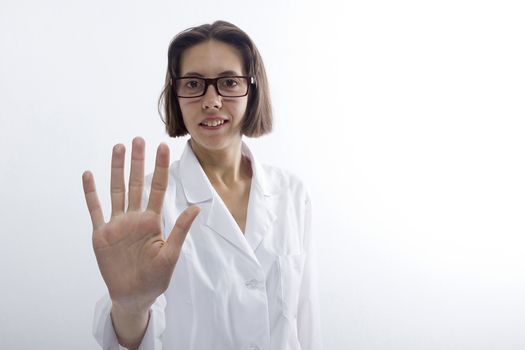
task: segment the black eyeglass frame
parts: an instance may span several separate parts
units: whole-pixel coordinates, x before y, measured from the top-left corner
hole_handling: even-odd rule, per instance
[[[175,78],[172,80],[170,82],[174,91],[179,98],[194,98],[201,97],[205,95],[210,85],[213,85],[218,95],[223,97],[230,98],[242,97],[246,96],[249,92],[251,85],[256,85],[255,77],[251,76],[223,76],[215,78],[206,78],[198,76],[187,76],[185,77]],[[241,95],[233,96],[226,96],[220,93],[219,89],[217,85],[218,80],[223,79],[227,79],[229,78],[243,78],[247,80],[248,84],[245,94]],[[204,80],[205,84],[202,94],[193,96],[179,96],[176,88],[176,84],[173,84],[173,80],[176,82],[183,79],[199,79]]]

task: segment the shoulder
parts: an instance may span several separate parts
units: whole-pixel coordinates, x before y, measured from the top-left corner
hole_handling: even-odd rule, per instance
[[[261,169],[264,174],[264,178],[271,190],[286,195],[291,196],[297,199],[305,202],[310,201],[310,192],[307,186],[301,178],[301,177],[289,170],[276,166],[265,164],[261,164]]]

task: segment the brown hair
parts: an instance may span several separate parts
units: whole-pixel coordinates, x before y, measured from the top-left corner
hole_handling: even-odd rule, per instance
[[[208,40],[216,40],[231,45],[239,51],[242,57],[244,69],[246,74],[255,78],[255,85],[251,85],[248,96],[248,102],[241,130],[242,134],[251,137],[259,137],[272,131],[272,111],[267,78],[262,59],[254,43],[244,31],[229,22],[223,21],[217,21],[211,24],[206,24],[184,30],[175,36],[170,43],[168,51],[168,65],[164,87],[159,98],[158,107],[162,118],[161,110],[165,111],[163,120],[168,134],[172,137],[185,136],[188,132],[183,121],[178,99],[171,85],[174,78],[180,76],[180,68],[181,56],[185,50]]]

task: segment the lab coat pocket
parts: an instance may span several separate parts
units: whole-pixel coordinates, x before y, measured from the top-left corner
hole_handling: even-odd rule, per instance
[[[305,254],[296,254],[294,255],[279,256],[278,259],[280,275],[281,291],[280,289],[281,295],[280,296],[283,315],[290,320],[295,320],[297,316],[297,313],[299,298],[301,283],[305,258]]]

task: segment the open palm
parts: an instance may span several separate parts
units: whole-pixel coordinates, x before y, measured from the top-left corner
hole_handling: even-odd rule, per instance
[[[85,196],[93,227],[93,246],[100,271],[107,286],[112,301],[128,309],[146,309],[167,289],[187,233],[199,210],[196,206],[188,207],[178,218],[167,240],[163,238],[161,224],[161,214],[164,196],[167,187],[169,167],[169,148],[163,143],[157,149],[156,161],[147,208],[142,211],[141,202],[144,184],[144,140],[138,137],[133,140],[127,211],[125,207],[124,156],[125,150],[123,145],[117,145],[113,148],[111,178],[111,196],[112,210],[110,222],[105,222],[96,191],[93,175],[87,170],[82,176]]]

